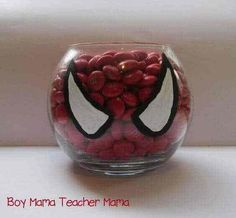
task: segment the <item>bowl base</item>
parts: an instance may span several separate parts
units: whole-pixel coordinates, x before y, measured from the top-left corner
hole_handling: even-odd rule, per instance
[[[125,161],[93,161],[85,160],[79,161],[75,160],[76,164],[77,165],[82,168],[96,174],[99,174],[111,176],[132,176],[145,173],[146,172],[151,171],[159,167],[167,161],[173,154],[176,150],[178,146],[174,145],[176,146],[171,147],[167,152],[159,153],[161,154],[156,154],[151,156],[147,159],[140,158],[140,160],[136,159],[132,161],[127,162]]]
[[[146,163],[140,164],[114,164],[110,163],[104,164],[99,164],[85,163],[81,162],[77,164],[80,165],[78,166],[93,173],[105,175],[110,176],[132,176],[145,173],[146,172],[153,170],[160,166],[163,162],[152,163],[144,164]]]
[[[176,150],[183,142],[183,138],[173,144],[169,145],[169,149],[165,151],[139,158],[137,157],[131,158],[128,160],[104,160],[98,159],[83,152],[76,151],[72,145],[67,144],[63,138],[59,138],[58,142],[60,146],[68,155],[74,161],[76,166],[80,167],[90,172],[97,174],[112,176],[132,176],[140,174],[153,170],[157,168],[166,162],[174,154]],[[57,139],[62,136],[57,135]]]

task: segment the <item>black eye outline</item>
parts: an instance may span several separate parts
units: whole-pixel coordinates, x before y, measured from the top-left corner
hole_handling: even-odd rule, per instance
[[[154,90],[150,98],[144,103],[137,108],[131,116],[132,121],[138,130],[145,135],[152,136],[152,137],[159,136],[165,133],[170,127],[172,123],[177,112],[178,104],[179,89],[178,86],[177,79],[172,66],[165,54],[163,52],[162,57],[163,64],[162,62],[161,72],[157,82],[154,86]],[[91,98],[90,97],[87,92],[84,88],[81,82],[76,76],[77,71],[73,59],[68,66],[68,68],[64,78],[65,79],[64,84],[64,89],[65,105],[72,120],[75,126],[85,137],[89,138],[94,139],[98,138],[104,134],[108,128],[112,125],[114,118],[113,114],[106,108],[100,105]],[[68,81],[70,73],[71,73],[77,86],[87,101],[90,102],[93,107],[107,115],[108,117],[107,121],[93,134],[88,134],[81,126],[74,116],[69,102]],[[166,124],[160,131],[154,132],[143,123],[139,117],[145,110],[148,106],[157,96],[161,90],[163,82],[167,73],[167,69],[170,69],[172,77],[173,85],[173,102],[170,115],[168,120]]]
[[[132,115],[131,118],[134,124],[139,131],[145,135],[151,136],[153,137],[162,135],[166,132],[167,132],[171,125],[174,119],[177,112],[178,106],[178,102],[179,90],[176,76],[172,66],[165,54],[163,52],[162,57],[162,63],[161,72],[157,82],[154,87],[155,87],[153,92],[150,98],[144,103],[137,108]],[[168,69],[170,69],[173,85],[173,101],[170,115],[168,120],[164,127],[159,131],[153,131],[144,124],[140,118],[140,116],[146,109],[151,102],[157,97],[161,90],[163,82],[165,78]]]
[[[108,110],[104,107],[100,105],[91,98],[85,90],[81,82],[76,76],[77,71],[76,68],[74,61],[72,60],[68,66],[67,72],[66,73],[64,77],[65,81],[64,82],[64,89],[65,105],[72,121],[75,126],[85,137],[89,138],[94,139],[98,138],[103,135],[106,131],[112,124],[114,117],[109,110]],[[95,133],[91,134],[87,133],[81,126],[75,117],[71,109],[71,107],[69,101],[68,78],[71,73],[73,77],[75,82],[82,94],[89,103],[96,109],[102,112],[107,115],[108,115],[108,119],[106,121]]]

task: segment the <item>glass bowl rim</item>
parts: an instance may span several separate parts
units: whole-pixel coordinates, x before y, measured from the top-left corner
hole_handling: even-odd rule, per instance
[[[163,44],[155,42],[151,42],[133,41],[108,41],[106,42],[82,42],[74,43],[69,45],[69,48],[71,48],[79,46],[83,46],[87,47],[92,46],[104,46],[104,45],[108,46],[117,45],[130,46],[134,45],[133,46],[137,45],[138,46],[154,46],[159,47],[164,50],[168,48],[170,49],[172,47],[168,44],[163,43]]]

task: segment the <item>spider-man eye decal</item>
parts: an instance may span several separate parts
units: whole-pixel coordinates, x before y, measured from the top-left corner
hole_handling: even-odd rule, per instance
[[[138,107],[132,115],[132,120],[137,129],[145,135],[156,136],[164,134],[170,127],[173,121],[177,111],[179,93],[176,75],[170,63],[165,54],[162,54],[162,59],[163,61],[161,71],[154,89],[153,93],[147,101]],[[85,136],[89,138],[97,138],[103,135],[105,132],[112,124],[114,117],[106,108],[101,106],[89,97],[81,82],[76,75],[76,68],[74,63],[72,60],[65,75],[64,90],[66,107],[73,122],[77,129]]]
[[[178,86],[176,76],[170,63],[166,56],[164,54],[162,55],[163,61],[161,72],[154,90],[153,94],[148,101],[139,108],[133,113],[132,118],[133,122],[140,132],[146,135],[155,136],[162,135],[168,130],[172,123],[174,118],[177,111],[178,101]]]
[[[75,74],[76,70],[73,62],[71,62],[67,71],[65,79],[65,102],[69,111],[71,117],[74,124],[80,132],[84,135],[89,138],[97,138],[101,136],[111,125],[113,120],[113,116],[105,109],[91,99],[89,97],[83,87],[82,83],[77,79]]]

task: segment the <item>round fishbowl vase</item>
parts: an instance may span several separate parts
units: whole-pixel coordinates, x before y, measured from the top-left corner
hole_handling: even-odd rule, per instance
[[[185,137],[188,128],[191,112],[191,96],[182,66],[171,48],[165,45],[142,43],[110,43],[105,44],[93,43],[71,45],[53,73],[49,91],[48,106],[50,119],[56,139],[60,147],[81,167],[94,172],[109,175],[134,175],[154,169],[168,160],[182,143]]]

